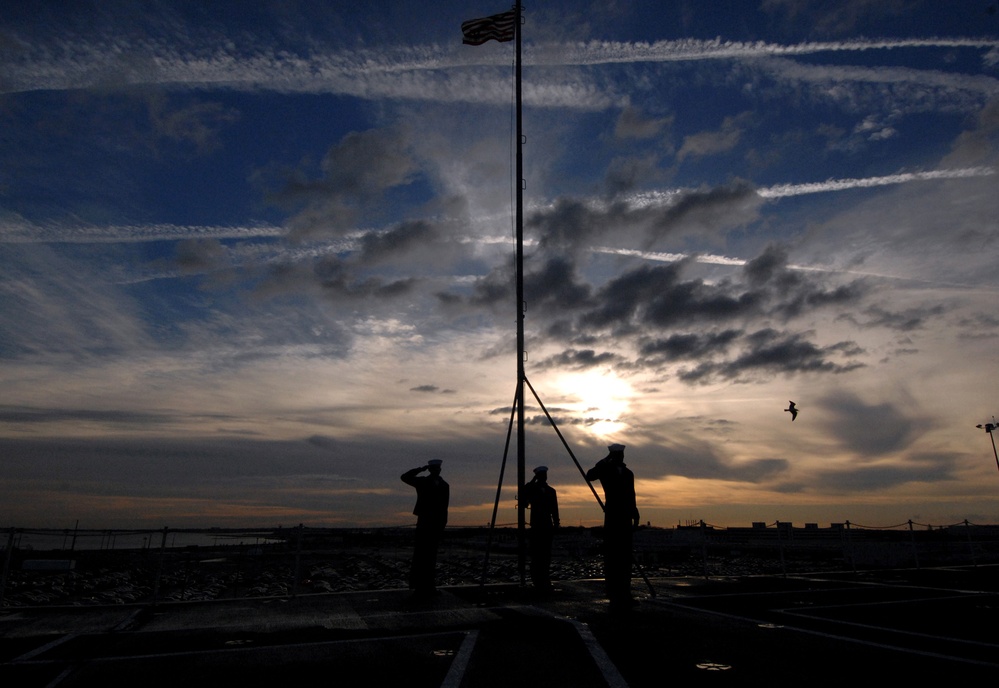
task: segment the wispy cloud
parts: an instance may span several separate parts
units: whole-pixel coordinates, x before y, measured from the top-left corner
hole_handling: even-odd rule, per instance
[[[511,78],[507,53],[464,49],[460,46],[433,45],[300,54],[285,48],[262,49],[249,53],[217,46],[228,42],[223,35],[217,44],[196,50],[159,43],[131,42],[107,38],[89,43],[57,39],[51,45],[15,53],[2,63],[6,75],[0,82],[0,92],[7,93],[41,90],[67,90],[156,84],[188,89],[225,89],[290,93],[333,93],[368,99],[384,98],[446,102],[508,103],[511,94],[495,87],[495,79]],[[600,42],[527,45],[524,63],[540,67],[579,67],[599,65],[730,60],[751,60],[849,52],[863,52],[910,48],[998,50],[999,41],[982,38],[930,38],[806,43],[787,45],[759,42],[676,40],[651,43]],[[768,68],[786,77],[804,80],[877,81],[911,81],[991,93],[999,90],[998,80],[931,70],[828,67],[776,61]],[[623,103],[618,95],[601,90],[585,75],[550,74],[544,69],[535,72],[525,88],[525,99],[534,106],[597,109]],[[481,69],[492,65],[500,69],[489,79]]]

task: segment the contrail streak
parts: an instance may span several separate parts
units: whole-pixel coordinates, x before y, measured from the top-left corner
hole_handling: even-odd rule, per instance
[[[713,40],[679,40],[650,43],[593,42],[572,44],[542,45],[537,47],[537,61],[542,64],[587,65],[612,63],[671,62],[713,59],[728,59],[806,55],[827,52],[851,52],[908,48],[994,48],[999,46],[999,41],[989,38],[928,38],[924,39],[879,39],[832,42],[809,42],[791,45],[780,45],[760,41],[752,42]]]
[[[905,173],[874,177],[833,179],[819,182],[796,184],[781,184],[756,189],[757,195],[768,200],[776,200],[781,198],[862,188],[869,188],[932,180],[977,178],[990,176],[996,173],[995,168],[980,166],[976,167]],[[634,207],[646,207],[656,205],[667,206],[680,196],[691,193],[691,190],[676,189],[640,193],[629,197],[626,201]]]
[[[438,45],[388,47],[356,51],[297,54],[294,49],[268,47],[247,53],[218,47],[228,42],[223,35],[214,46],[161,45],[156,51],[114,36],[82,44],[77,37],[57,39],[33,52],[17,53],[17,59],[0,59],[0,72],[6,73],[0,93],[84,88],[109,85],[166,84],[179,88],[227,88],[235,90],[349,94],[361,97],[392,97],[451,100],[457,96],[448,92],[447,83],[457,79],[460,89],[474,88],[475,77],[462,78],[462,68],[478,65],[507,65],[506,55],[489,52],[470,52]],[[834,42],[811,42],[789,45],[768,43],[693,39],[640,43],[604,41],[528,44],[525,57],[527,64],[565,67],[631,63],[652,63],[796,56],[838,52],[857,52],[906,48],[997,49],[999,41],[989,38],[929,38],[921,39],[877,39]],[[413,80],[415,73],[433,74],[443,70],[459,70],[445,79]]]
[[[764,198],[772,199],[818,193],[893,185],[916,181],[983,177],[995,174],[995,169],[988,167],[965,168],[908,173],[866,178],[848,178],[815,183],[778,185],[757,189],[757,194]]]
[[[250,226],[200,226],[167,224],[98,226],[88,225],[73,226],[65,224],[41,225],[25,222],[17,222],[6,225],[0,224],[0,243],[126,243],[194,239],[237,239],[279,237],[287,233],[282,228],[268,225]]]

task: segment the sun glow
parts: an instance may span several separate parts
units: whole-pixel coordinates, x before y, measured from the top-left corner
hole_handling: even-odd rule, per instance
[[[568,398],[566,405],[585,421],[584,427],[595,436],[608,438],[623,430],[627,425],[622,419],[628,411],[634,392],[630,385],[613,374],[596,371],[589,371],[584,373],[570,374],[561,378],[559,385],[562,391]]]

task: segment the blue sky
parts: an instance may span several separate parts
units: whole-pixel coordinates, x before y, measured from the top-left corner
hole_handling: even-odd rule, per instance
[[[240,525],[398,525],[410,523],[413,496],[399,474],[439,457],[453,489],[452,524],[484,524],[492,514],[516,380],[513,256],[513,43],[462,46],[461,21],[508,10],[506,3],[378,3],[20,2],[0,13],[0,523],[27,528]],[[999,12],[988,1],[656,2],[547,2],[526,8],[524,32],[526,374],[585,469],[620,441],[637,478],[642,519],[664,527],[695,518],[721,526],[776,521],[863,524],[999,522],[999,475],[987,434],[974,427],[998,414]],[[527,463],[549,465],[566,523],[597,524],[600,509],[537,404],[528,403]],[[499,522],[516,521],[512,462],[501,495]],[[801,411],[794,423],[783,410],[791,398]]]

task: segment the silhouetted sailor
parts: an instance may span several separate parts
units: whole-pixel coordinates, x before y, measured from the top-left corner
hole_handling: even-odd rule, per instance
[[[541,592],[548,592],[551,588],[550,571],[552,556],[552,547],[555,529],[560,525],[556,490],[547,483],[548,466],[538,466],[534,471],[534,476],[521,491],[521,498],[524,502],[525,508],[530,508],[530,537],[529,541],[531,565],[530,569],[531,577],[534,587]]]
[[[625,465],[623,455],[625,445],[613,444],[608,447],[610,453],[586,473],[586,481],[600,480],[604,493],[604,550],[606,590],[611,603],[615,606],[626,606],[632,604],[631,591],[632,550],[633,530],[639,524],[639,513],[637,508],[633,474]]]
[[[439,543],[447,522],[449,502],[449,485],[440,476],[442,460],[432,459],[424,466],[409,470],[400,476],[403,481],[417,489],[417,501],[413,512],[417,517],[416,535],[409,584],[416,597],[429,597],[436,594],[435,570]],[[428,476],[419,476],[425,470],[430,472]]]

